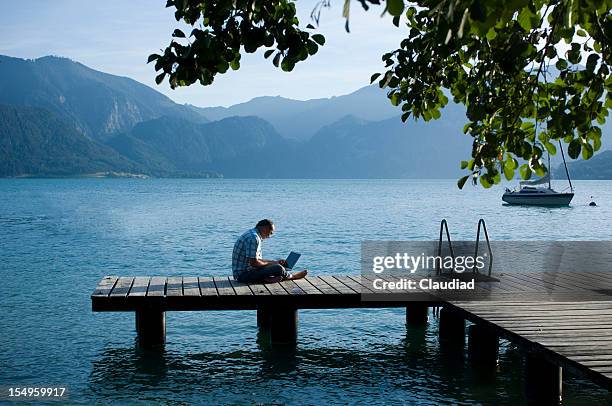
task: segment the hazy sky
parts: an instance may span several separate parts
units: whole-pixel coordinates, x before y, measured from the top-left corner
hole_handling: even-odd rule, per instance
[[[229,105],[245,101],[257,96],[278,95],[298,99],[308,99],[349,93],[368,84],[372,73],[382,71],[383,66],[380,57],[383,53],[397,48],[405,30],[393,26],[388,14],[381,18],[382,7],[375,7],[365,13],[356,1],[352,2],[351,19],[351,33],[344,32],[344,20],[341,16],[342,0],[332,0],[332,8],[322,10],[320,31],[326,36],[327,42],[314,57],[295,66],[294,72],[286,73],[274,67],[270,60],[264,60],[262,51],[242,56],[241,70],[217,77],[212,86],[204,87],[198,84],[172,91],[167,84],[157,86],[154,82],[154,66],[145,64],[148,55],[168,45],[173,29],[177,26],[172,10],[165,8],[165,0],[94,1],[88,0],[23,0],[4,7],[0,17],[0,54],[25,58],[35,58],[47,55],[64,56],[80,62],[94,69],[131,78],[155,88],[180,103],[190,103],[200,106]],[[303,27],[310,22],[309,15],[317,1],[305,0],[296,2]]]

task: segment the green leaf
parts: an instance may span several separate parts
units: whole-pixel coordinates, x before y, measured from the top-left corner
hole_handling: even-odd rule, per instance
[[[288,72],[292,71],[295,66],[295,64],[291,58],[287,57],[285,57],[281,63],[281,69],[286,72]]]
[[[512,170],[516,169],[516,164],[515,160],[511,157],[508,157],[504,163],[504,169]]]
[[[282,53],[278,52],[273,59],[273,62],[274,66],[279,67],[280,60],[281,54]]]
[[[590,54],[587,59],[586,67],[588,71],[594,72],[599,58],[599,55],[595,54]]]
[[[461,189],[462,189],[466,182],[470,176],[471,175],[467,175],[465,176],[464,176],[457,181],[458,188]]]
[[[180,30],[179,29],[175,29],[172,35],[174,37],[181,38],[185,38],[185,34]]]
[[[149,63],[160,58],[161,58],[161,56],[157,54],[150,54],[148,58],[147,63]]]
[[[370,81],[371,84],[378,79],[380,77],[381,73],[375,73],[371,76]]]
[[[593,155],[594,151],[593,152],[593,148],[588,142],[584,142],[582,145],[582,157],[585,161],[586,160],[590,159]]]
[[[323,35],[319,34],[313,34],[311,38],[318,44],[322,46],[323,45],[325,44],[325,38]]]
[[[404,1],[402,0],[387,0],[387,11],[393,16],[401,16],[404,10]]]
[[[157,75],[155,79],[156,84],[159,85],[164,79],[166,74],[164,73],[160,73],[162,74]]]
[[[509,181],[513,179],[515,173],[514,169],[508,168],[508,166],[504,166],[503,170],[505,178]]]
[[[463,160],[462,162],[461,160],[461,169],[466,169],[468,165],[468,161]]]
[[[490,188],[492,185],[487,178],[487,176],[483,175],[482,175],[479,177],[481,185],[486,188]]]
[[[266,59],[270,57],[274,52],[274,50],[266,50],[264,53],[264,58],[266,58]]]
[[[581,146],[580,139],[576,138],[571,141],[568,147],[568,155],[573,159],[577,159],[580,154],[581,150]]]
[[[520,26],[527,32],[531,31],[532,27],[531,22],[531,17],[534,15],[528,7],[524,7],[521,11],[518,16],[518,21]]]
[[[563,59],[559,59],[556,63],[555,65],[558,70],[561,71],[567,69],[568,65],[567,61]]]
[[[528,164],[522,164],[519,169],[520,174],[522,179],[527,180],[531,178],[532,172]]]
[[[309,40],[307,44],[308,53],[309,55],[313,55],[317,53],[318,51],[318,46],[314,41],[310,40]]]
[[[601,147],[601,141],[600,137],[597,137],[593,139],[593,147],[594,151],[598,151]]]
[[[391,104],[394,106],[398,106],[399,102],[400,102],[400,98],[399,94],[395,93],[390,96],[390,98]]]

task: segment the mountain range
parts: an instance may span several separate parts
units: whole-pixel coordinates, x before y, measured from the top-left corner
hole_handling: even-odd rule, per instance
[[[459,161],[470,156],[472,138],[461,133],[465,118],[464,107],[451,103],[444,109],[442,119],[428,122],[414,121],[401,122],[398,109],[390,104],[384,92],[376,86],[368,86],[344,96],[302,101],[276,97],[260,97],[234,106],[202,108],[178,104],[160,93],[131,79],[102,73],[65,58],[51,57],[29,60],[0,56],[0,176],[79,176],[95,173],[126,173],[165,177],[207,177],[216,176],[250,178],[456,178],[460,176]]]
[[[376,86],[367,86],[347,95],[302,101],[290,99],[278,96],[274,97],[268,96],[258,97],[246,102],[227,107],[195,108],[212,121],[234,116],[257,116],[269,122],[286,138],[300,140],[307,140],[323,127],[332,124],[346,116],[355,116],[368,121],[378,121],[398,116],[401,112],[388,101],[385,91]]]
[[[0,55],[0,104],[36,107],[56,113],[65,121],[90,138],[103,140],[115,133],[129,130],[137,123],[166,115],[177,116],[196,121],[206,121],[206,118],[190,107],[177,104],[167,97],[151,88],[131,79],[98,72],[70,59],[49,56],[33,60],[27,60]]]

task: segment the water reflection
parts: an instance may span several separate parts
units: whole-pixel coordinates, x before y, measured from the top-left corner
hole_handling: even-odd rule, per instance
[[[462,402],[479,398],[482,392],[465,373],[463,349],[458,350],[461,354],[449,360],[431,338],[436,331],[430,327],[410,328],[399,342],[373,345],[365,349],[355,349],[299,346],[271,347],[263,344],[247,349],[228,352],[204,352],[194,353],[163,350],[146,350],[138,348],[106,348],[93,363],[89,381],[89,389],[95,397],[116,398],[118,393],[145,393],[152,389],[159,394],[159,388],[165,388],[185,401],[214,395],[229,403],[265,395],[266,399],[298,399],[277,388],[299,385],[304,386],[293,390],[323,400],[332,395],[350,401],[356,390],[360,392],[360,398],[377,397],[389,392],[396,402]],[[490,391],[495,392],[495,381],[486,383]],[[199,390],[203,387],[208,388],[205,394]],[[266,392],[271,386],[275,394]]]
[[[137,345],[130,348],[106,348],[92,363],[88,390],[94,398],[111,400],[129,393],[141,400],[158,400],[165,392],[176,403],[205,402],[236,403],[261,401],[299,404],[298,400],[308,398],[308,403],[352,403],[358,399],[360,403],[379,402],[384,398],[388,403],[447,404],[524,404],[522,385],[523,351],[505,341],[501,341],[499,366],[493,369],[469,365],[465,347],[455,347],[452,357],[449,348],[443,349],[436,340],[437,326],[431,324],[426,327],[410,327],[399,341],[377,344],[359,349],[324,347],[305,345],[274,347],[261,344],[227,352],[219,351],[189,353],[189,348],[152,350],[139,349]],[[581,380],[574,380],[565,387],[566,400],[570,403],[574,400],[576,390],[593,385]],[[588,399],[595,404],[601,400],[606,401],[606,395],[591,387],[595,396]]]

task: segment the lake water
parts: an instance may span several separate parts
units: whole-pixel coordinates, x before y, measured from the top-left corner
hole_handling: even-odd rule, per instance
[[[261,218],[271,217],[278,228],[273,238],[264,242],[264,257],[284,257],[291,249],[303,252],[299,265],[310,268],[313,274],[358,273],[361,240],[410,240],[437,239],[440,219],[447,218],[453,239],[474,239],[478,218],[485,218],[492,240],[612,240],[612,181],[577,181],[573,207],[555,209],[502,206],[502,188],[457,190],[454,180],[425,181],[405,180],[256,180],[4,179],[0,181],[0,311],[0,385],[67,385],[72,403],[153,401],[171,404],[207,403],[316,404],[322,403],[459,404],[522,404],[522,351],[503,341],[499,368],[494,374],[469,366],[463,353],[449,360],[437,343],[437,323],[430,323],[425,331],[407,330],[402,309],[340,310],[300,310],[299,340],[296,349],[271,349],[258,344],[255,312],[171,312],[167,314],[167,344],[163,353],[142,351],[135,347],[134,315],[130,313],[91,313],[90,293],[103,275],[229,275],[233,240]],[[564,385],[566,404],[610,405],[612,396],[584,379],[569,378]],[[587,207],[591,194],[599,207]]]

